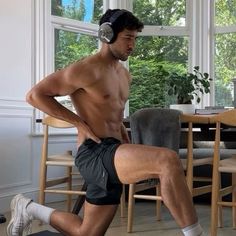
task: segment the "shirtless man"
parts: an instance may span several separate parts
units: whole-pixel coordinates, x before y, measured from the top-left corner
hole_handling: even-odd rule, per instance
[[[183,169],[176,153],[168,149],[141,145],[129,144],[129,139],[122,121],[125,104],[128,98],[131,79],[129,72],[118,60],[125,61],[133,51],[137,34],[143,29],[143,24],[131,13],[124,10],[116,9],[107,11],[100,20],[99,38],[102,42],[101,50],[97,53],[73,64],[48,76],[31,89],[27,95],[27,101],[33,106],[50,115],[74,124],[78,131],[78,151],[75,162],[88,185],[83,218],[71,213],[60,211],[37,204],[21,195],[17,195],[12,201],[12,219],[8,226],[8,235],[22,235],[23,230],[28,227],[32,219],[38,219],[49,224],[65,235],[76,236],[103,236],[108,228],[116,212],[120,197],[122,184],[128,184],[151,178],[159,178],[161,183],[161,189],[163,201],[182,230],[184,235],[198,236],[203,234],[203,230],[199,224],[189,191],[186,184]],[[67,109],[57,102],[54,97],[68,95],[69,94],[76,110],[76,114]],[[111,38],[110,26],[114,34]],[[108,24],[101,25],[105,22],[111,22]]]

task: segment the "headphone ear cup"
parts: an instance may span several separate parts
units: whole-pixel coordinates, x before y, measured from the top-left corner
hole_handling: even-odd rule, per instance
[[[98,32],[98,36],[101,41],[105,43],[111,43],[114,37],[114,32],[113,30],[110,22],[106,22],[102,24],[99,28]]]

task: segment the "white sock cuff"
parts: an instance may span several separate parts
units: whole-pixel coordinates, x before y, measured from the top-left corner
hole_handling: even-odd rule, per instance
[[[27,210],[29,214],[33,216],[33,218],[41,221],[47,224],[50,224],[50,219],[51,215],[55,209],[41,205],[37,203],[33,202],[32,202],[27,206]]]
[[[203,235],[203,230],[200,224],[198,222],[194,224],[186,227],[182,229],[182,233],[183,232],[185,236],[199,236]]]

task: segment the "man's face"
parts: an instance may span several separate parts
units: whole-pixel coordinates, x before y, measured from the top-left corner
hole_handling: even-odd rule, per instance
[[[126,29],[119,33],[118,34],[117,38],[114,43],[110,44],[110,48],[113,55],[116,58],[123,61],[126,61],[131,53],[133,52],[135,46],[135,42],[138,34],[137,30],[128,30]]]

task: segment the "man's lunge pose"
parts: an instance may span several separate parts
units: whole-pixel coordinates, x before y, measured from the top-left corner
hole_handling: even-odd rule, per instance
[[[28,227],[32,219],[39,219],[51,225],[65,235],[76,236],[103,236],[108,228],[116,212],[120,197],[122,184],[128,184],[151,178],[160,178],[161,190],[164,203],[168,208],[185,235],[199,236],[204,234],[199,224],[189,191],[185,181],[184,173],[179,159],[176,153],[168,149],[141,145],[130,144],[128,136],[122,121],[125,104],[128,98],[131,79],[129,72],[119,61],[125,61],[133,51],[138,32],[142,31],[143,25],[132,13],[125,10],[116,9],[107,11],[100,20],[99,37],[102,42],[101,50],[97,54],[92,55],[48,76],[31,89],[27,95],[27,101],[33,106],[50,115],[74,124],[78,131],[78,151],[75,162],[88,185],[83,218],[73,214],[60,211],[37,204],[21,195],[17,195],[11,203],[12,211],[12,218],[8,227],[8,235],[22,235],[23,230]],[[76,114],[67,109],[55,100],[55,96],[69,95],[76,110]]]

